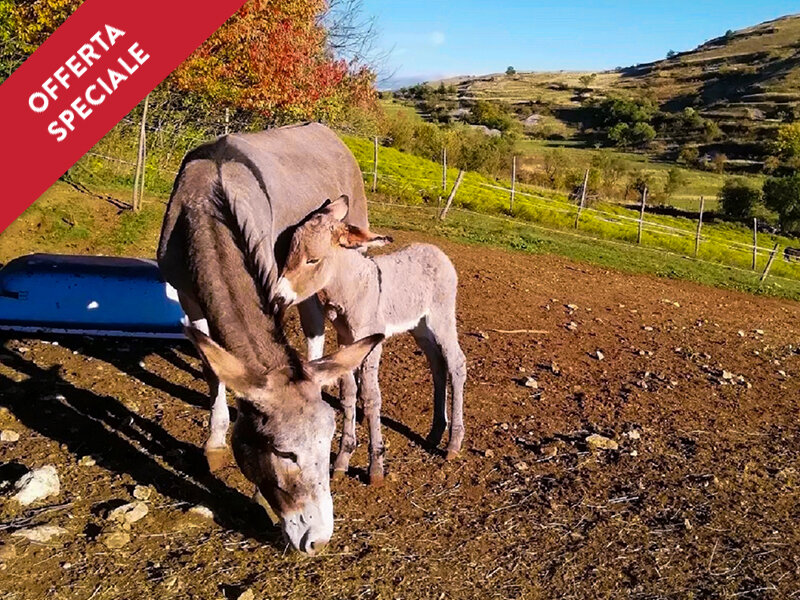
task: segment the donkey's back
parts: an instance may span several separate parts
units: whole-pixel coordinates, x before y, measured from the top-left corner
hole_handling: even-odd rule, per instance
[[[191,288],[193,283],[187,269],[187,254],[192,244],[191,230],[222,225],[233,229],[236,236],[245,247],[241,248],[253,261],[266,287],[274,280],[276,263],[281,264],[288,249],[288,240],[283,233],[328,199],[347,194],[351,199],[350,223],[361,226],[367,225],[367,208],[362,176],[355,158],[334,132],[321,124],[311,123],[278,128],[254,133],[231,134],[199,147],[187,154],[175,182],[162,229],[158,252],[159,264],[166,279],[177,288]]]

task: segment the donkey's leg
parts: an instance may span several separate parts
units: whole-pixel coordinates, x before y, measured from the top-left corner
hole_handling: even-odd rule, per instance
[[[203,370],[204,376],[209,386],[211,405],[210,432],[204,448],[206,457],[211,471],[218,470],[226,464],[227,458],[227,448],[226,437],[230,419],[225,386],[217,377],[211,368],[203,361]],[[207,321],[203,316],[199,306],[193,298],[179,293],[179,301],[192,326],[209,336],[209,330]]]
[[[451,418],[449,439],[447,447],[447,460],[452,459],[458,454],[461,448],[465,432],[463,420],[463,395],[466,378],[466,358],[459,345],[454,312],[450,312],[432,320],[431,326],[438,344],[441,348],[444,355],[452,386],[452,397]]]
[[[428,326],[424,318],[412,332],[417,343],[427,357],[433,378],[434,394],[434,406],[432,427],[425,441],[433,447],[438,446],[447,427],[446,401],[447,397],[447,373],[445,360],[441,350],[437,343],[433,333]]]
[[[354,372],[350,372],[340,378],[340,401],[343,408],[343,425],[339,451],[335,459],[333,477],[337,478],[347,472],[350,459],[357,446],[356,431],[356,413],[357,389]]]
[[[382,344],[378,344],[366,357],[360,368],[360,392],[364,407],[365,416],[368,422],[370,439],[369,446],[369,452],[370,460],[368,473],[370,485],[379,485],[383,483],[384,475],[383,460],[385,449],[382,437],[380,418],[381,406],[381,396],[378,377],[379,367],[382,349]]]
[[[322,306],[315,294],[297,305],[302,329],[307,341],[307,356],[309,361],[323,357],[325,339],[324,314]]]

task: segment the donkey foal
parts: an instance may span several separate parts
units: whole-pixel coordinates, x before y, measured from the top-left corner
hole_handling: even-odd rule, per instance
[[[429,244],[415,244],[391,254],[372,257],[364,256],[358,249],[383,245],[393,240],[343,222],[348,212],[348,197],[343,196],[314,212],[294,233],[285,267],[276,287],[276,298],[288,305],[296,304],[318,293],[335,327],[340,344],[348,344],[369,334],[383,333],[386,337],[409,330],[428,359],[434,382],[434,410],[432,427],[427,440],[433,446],[438,445],[447,426],[447,391],[448,375],[452,386],[451,417],[447,456],[451,460],[460,450],[464,436],[463,413],[463,390],[466,378],[466,360],[458,342],[455,317],[457,277],[454,267],[442,251]],[[367,356],[360,368],[360,395],[369,427],[370,483],[377,484],[384,479],[383,461],[384,447],[380,426],[381,397],[378,380],[378,370],[382,348],[380,343]],[[353,372],[342,377],[340,385],[344,419],[340,448],[334,464],[334,475],[345,472],[356,445],[355,425],[357,385]]]

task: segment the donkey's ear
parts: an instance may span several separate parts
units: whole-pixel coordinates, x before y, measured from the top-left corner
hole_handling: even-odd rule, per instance
[[[244,395],[264,385],[265,379],[263,374],[250,368],[237,358],[217,344],[206,334],[194,327],[184,327],[184,333],[195,346],[203,359],[225,385],[235,392]]]
[[[304,369],[307,377],[321,386],[336,382],[341,376],[356,369],[373,349],[384,340],[385,336],[381,334],[374,334],[345,347],[341,348],[336,352],[305,364]]]
[[[389,236],[384,236],[372,233],[368,230],[352,225],[347,225],[340,233],[338,240],[339,245],[346,248],[355,249],[383,246],[393,242],[393,238]]]
[[[349,210],[349,199],[347,195],[342,195],[334,201],[328,201],[320,210],[321,214],[325,214],[338,221],[341,221],[345,219]]]

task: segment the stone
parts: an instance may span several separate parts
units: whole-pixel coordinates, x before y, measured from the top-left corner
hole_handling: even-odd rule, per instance
[[[639,440],[641,436],[640,432],[635,429],[633,429],[623,434],[627,437],[632,440]]]
[[[604,354],[601,350],[597,349],[595,353],[595,358],[599,361],[605,360],[604,359]]]
[[[731,380],[734,378],[734,374],[732,372],[725,370],[723,370],[722,374],[722,378],[725,380]]]
[[[66,534],[67,530],[61,527],[52,525],[42,525],[34,527],[28,528],[18,530],[11,534],[14,537],[21,537],[29,540],[35,542],[45,543],[56,537]]]
[[[20,438],[20,434],[15,431],[11,430],[3,430],[0,433],[0,441],[5,442],[11,442],[9,443],[17,442]]]
[[[597,434],[592,434],[585,439],[588,446],[594,449],[609,450],[617,450],[619,446],[617,442],[604,436]]]
[[[133,497],[139,500],[144,501],[149,500],[152,494],[152,487],[147,486],[136,485],[133,491]]]
[[[493,458],[494,456],[494,451],[491,449],[486,449],[484,452],[484,457],[489,458]]]
[[[530,388],[534,389],[538,389],[539,388],[538,381],[534,378],[530,376],[529,376],[525,379],[524,384],[524,386]]]
[[[97,540],[109,549],[117,549],[121,548],[129,543],[131,539],[130,535],[126,531],[117,530],[101,534]]]
[[[571,321],[565,325],[565,328],[569,331],[573,331],[577,330],[578,326],[577,322]]]
[[[188,510],[189,514],[210,520],[214,520],[214,514],[212,510],[205,506],[201,505],[195,505]]]
[[[255,595],[252,589],[248,589],[238,596],[237,600],[255,600]]]
[[[52,465],[48,465],[33,470],[24,475],[16,482],[15,487],[16,493],[13,497],[14,500],[25,506],[51,496],[58,495],[60,491],[60,486],[56,468]]]
[[[519,462],[515,464],[515,469],[518,471],[523,472],[528,470],[529,468],[528,464],[523,461]]]
[[[96,465],[96,459],[89,455],[85,455],[87,456],[82,456],[79,461],[79,465],[81,466],[90,467]]]
[[[144,502],[138,501],[120,506],[114,509],[109,514],[107,519],[121,523],[132,524],[142,519],[150,511]]]

